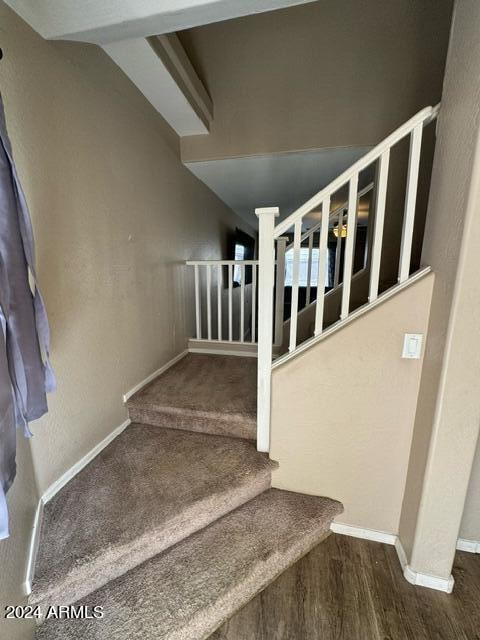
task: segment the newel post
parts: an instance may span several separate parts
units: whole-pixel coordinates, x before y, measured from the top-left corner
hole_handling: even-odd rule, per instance
[[[277,238],[277,261],[275,292],[275,320],[274,343],[275,347],[281,347],[283,340],[284,314],[284,302],[285,280],[285,254],[288,238],[284,236]]]
[[[270,445],[271,379],[273,328],[273,297],[275,273],[275,258],[274,237],[275,217],[279,215],[279,210],[276,206],[271,208],[257,208],[255,212],[259,221],[259,264],[258,287],[258,336],[257,389],[257,450],[268,453]]]

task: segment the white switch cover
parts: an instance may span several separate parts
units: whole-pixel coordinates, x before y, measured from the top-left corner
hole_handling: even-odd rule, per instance
[[[423,334],[405,334],[403,347],[402,358],[411,359],[420,359],[421,355],[423,338]]]

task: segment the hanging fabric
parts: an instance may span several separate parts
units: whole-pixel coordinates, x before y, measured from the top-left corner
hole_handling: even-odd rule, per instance
[[[15,477],[16,428],[21,427],[26,437],[32,436],[27,423],[44,415],[47,411],[46,392],[55,389],[55,378],[49,362],[49,346],[50,338],[48,322],[44,303],[36,282],[33,232],[26,200],[20,184],[13,160],[12,148],[7,132],[3,104],[0,95],[0,319],[2,331],[0,337],[0,537],[8,537],[8,520],[5,496]],[[33,282],[33,293],[29,283]]]

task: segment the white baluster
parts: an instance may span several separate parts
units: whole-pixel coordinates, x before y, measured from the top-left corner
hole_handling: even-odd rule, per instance
[[[259,221],[259,278],[258,287],[259,291],[258,326],[257,390],[257,449],[268,453],[270,444],[270,421],[271,387],[272,348],[273,326],[273,294],[275,274],[274,227],[274,217],[279,215],[279,208],[262,208],[255,211]]]
[[[349,310],[351,286],[351,282],[353,265],[356,232],[356,217],[358,201],[357,197],[358,189],[358,173],[349,180],[349,193],[347,223],[347,233],[345,251],[341,311],[341,319],[345,319],[349,314]]]
[[[201,304],[200,297],[199,274],[199,270],[198,265],[194,265],[195,281],[195,293],[196,315],[196,336],[199,341],[201,338]]]
[[[410,272],[410,265],[413,233],[414,227],[419,168],[421,147],[423,129],[422,122],[415,127],[412,133],[410,141],[409,164],[408,170],[407,185],[404,216],[398,280],[401,283],[408,279]]]
[[[293,264],[292,286],[291,299],[290,332],[289,350],[290,352],[294,351],[296,347],[297,331],[298,303],[299,272],[300,252],[302,220],[300,220],[295,223],[294,230]]]
[[[252,305],[251,328],[251,342],[255,344],[256,334],[256,297],[257,275],[257,267],[254,263],[252,266]]]
[[[338,221],[337,225],[338,232],[336,244],[335,262],[334,281],[334,287],[337,287],[339,283],[340,273],[341,258],[342,240],[342,234],[344,214],[344,209],[340,209],[338,216]]]
[[[228,280],[229,278],[228,287],[228,323],[229,341],[233,341],[233,306],[232,302],[233,298],[233,291],[232,293],[233,285],[233,269],[231,263],[228,266]]]
[[[220,342],[222,339],[222,265],[220,264],[217,268],[217,326],[217,337]]]
[[[212,336],[211,309],[211,266],[207,264],[206,270],[207,292],[207,330],[208,340],[211,340]]]
[[[390,151],[386,150],[381,156],[379,160],[379,166],[377,192],[375,210],[375,216],[370,273],[369,301],[372,302],[377,299],[378,294],[382,247],[384,222],[386,198],[388,179],[389,161]]]
[[[240,298],[240,333],[239,338],[240,342],[244,342],[244,318],[245,296],[245,266],[243,263],[240,268],[241,285]]]
[[[277,241],[277,257],[276,274],[275,297],[275,321],[274,344],[277,346],[281,346],[283,342],[284,310],[285,273],[285,252],[288,239],[287,237],[280,237]]]
[[[311,297],[311,278],[312,266],[313,244],[313,233],[310,233],[308,243],[308,258],[307,279],[306,302],[306,306],[310,305]]]
[[[316,305],[315,324],[314,334],[316,336],[322,333],[323,327],[326,270],[328,247],[328,240],[330,204],[330,197],[327,196],[322,204],[322,222],[319,243],[319,257],[318,270],[317,293]]]

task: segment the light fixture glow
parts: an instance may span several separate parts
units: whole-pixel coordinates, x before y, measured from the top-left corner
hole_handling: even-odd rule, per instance
[[[347,225],[345,224],[343,224],[341,230],[341,237],[344,238],[347,236]],[[333,227],[333,232],[336,238],[337,237],[338,239],[338,225],[337,225]]]

